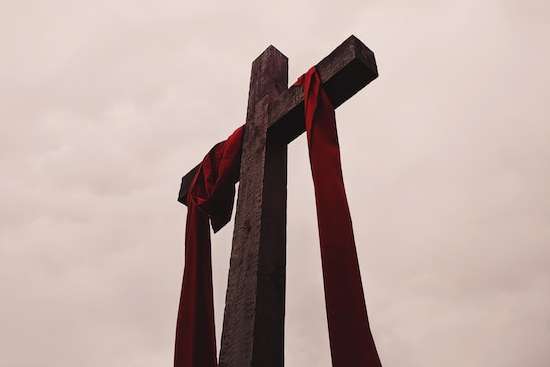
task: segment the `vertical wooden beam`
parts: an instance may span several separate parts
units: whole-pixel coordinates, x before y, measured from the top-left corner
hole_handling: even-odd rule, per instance
[[[288,59],[274,47],[270,45],[252,64],[246,125],[241,162],[240,180],[226,300],[219,366],[224,367],[282,367],[284,362],[284,326],[285,294],[287,149],[286,140],[274,134],[268,134],[269,104],[281,93],[287,90],[288,80]]]

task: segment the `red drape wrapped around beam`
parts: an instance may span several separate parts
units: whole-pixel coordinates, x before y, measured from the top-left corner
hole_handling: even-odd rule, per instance
[[[305,122],[316,201],[326,305],[332,361],[333,367],[382,367],[379,359],[369,326],[354,239],[351,219],[343,181],[334,109],[328,96],[323,89],[320,78],[315,68],[311,69],[296,82],[304,87]],[[238,180],[244,127],[240,127],[225,141],[218,144],[210,151],[201,164],[193,180],[186,198],[188,209],[185,246],[185,269],[176,330],[175,367],[217,367],[212,287],[211,251],[209,219],[215,232],[230,220],[234,199],[235,190],[234,185]]]
[[[185,243],[185,266],[177,321],[174,363],[175,367],[216,367],[217,359],[214,318],[210,233],[209,220],[215,233],[230,220],[234,201],[235,185],[239,177],[240,161],[244,128],[240,126],[226,141],[219,143],[211,149],[200,165],[187,194],[185,203],[188,207]]]

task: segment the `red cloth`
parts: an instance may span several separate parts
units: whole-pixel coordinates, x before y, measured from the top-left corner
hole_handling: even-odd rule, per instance
[[[219,143],[211,149],[199,167],[188,192],[185,203],[188,207],[185,243],[185,265],[176,330],[174,367],[217,367],[217,359],[214,317],[212,277],[211,250],[209,219],[215,233],[230,220],[234,202],[235,186],[239,176],[242,141],[244,129],[240,127],[226,141]]]
[[[313,67],[296,82],[304,87],[305,122],[316,201],[327,314],[332,361],[334,367],[381,367],[379,359],[369,326],[353,234],[352,225],[343,182],[334,110],[328,95],[324,92],[318,72]],[[234,186],[239,176],[241,148],[244,128],[240,127],[225,141],[216,145],[203,160],[189,190],[186,200],[188,208],[185,247],[185,269],[176,332],[175,367],[213,367],[217,365],[212,286],[211,251],[209,219],[215,232],[230,220],[234,199],[235,190]]]
[[[334,109],[328,96],[322,87],[320,76],[314,66],[296,82],[304,87],[305,128],[306,128],[311,168],[314,184],[316,202],[327,315],[332,362],[333,367],[377,367],[381,365],[369,326],[351,220],[343,181]]]

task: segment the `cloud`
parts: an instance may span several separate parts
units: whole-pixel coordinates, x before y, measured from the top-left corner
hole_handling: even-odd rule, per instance
[[[3,7],[1,29],[0,98],[4,101],[0,129],[0,200],[4,204],[0,216],[0,290],[4,296],[0,313],[1,366],[136,366],[169,365],[172,361],[174,329],[183,263],[184,208],[175,201],[180,177],[215,144],[244,122],[250,62],[270,43],[289,56],[291,81],[353,33],[376,52],[381,76],[337,111],[344,170],[371,322],[384,366],[544,366],[548,360],[549,254],[549,171],[548,83],[547,6],[535,0],[525,2],[422,2],[413,6],[399,2],[317,2],[264,4],[167,1],[161,5],[147,2],[20,2]],[[289,146],[288,275],[286,365],[330,366],[313,193],[305,142],[302,137]],[[217,330],[220,334],[232,229],[231,224],[214,237],[214,274]]]

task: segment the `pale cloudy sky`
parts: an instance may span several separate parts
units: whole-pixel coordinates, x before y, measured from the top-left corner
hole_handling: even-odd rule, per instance
[[[391,1],[278,1],[274,6],[264,2],[128,1],[23,1],[0,3],[0,202],[0,367],[143,367],[172,365],[175,320],[183,265],[185,208],[175,201],[181,176],[245,119],[250,62],[271,43],[289,57],[291,82],[353,33],[376,52],[380,77],[337,111],[345,177],[373,330],[384,367],[547,367],[550,356],[550,135],[549,106],[550,6],[546,0]],[[330,366],[313,193],[304,137],[291,144],[289,154],[288,280],[286,366]],[[221,326],[232,229],[231,224],[214,237],[215,292],[218,334]]]

